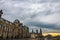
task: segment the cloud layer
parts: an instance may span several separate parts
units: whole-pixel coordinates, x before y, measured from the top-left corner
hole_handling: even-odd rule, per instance
[[[30,29],[35,28],[33,29],[37,28],[40,29],[38,28],[42,28],[42,29],[45,33],[47,29],[48,31],[47,32],[49,32],[49,31],[52,32],[52,31],[57,32],[58,31],[59,33],[60,29],[60,17],[59,19],[60,15],[60,2],[59,4],[60,0],[0,0],[0,9],[4,9],[3,10],[4,13],[2,17],[10,21],[15,21],[13,20],[18,19],[26,25],[29,26]]]

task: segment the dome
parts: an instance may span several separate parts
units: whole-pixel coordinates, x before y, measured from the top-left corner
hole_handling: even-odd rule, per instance
[[[17,19],[13,22],[15,23],[19,23],[21,22]]]

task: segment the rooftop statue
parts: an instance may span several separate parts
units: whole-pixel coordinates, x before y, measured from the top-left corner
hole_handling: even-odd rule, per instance
[[[3,14],[2,10],[0,10],[0,19],[2,15]]]

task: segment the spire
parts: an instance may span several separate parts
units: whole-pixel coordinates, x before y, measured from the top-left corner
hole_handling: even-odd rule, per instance
[[[0,19],[2,15],[3,14],[2,10],[0,10]]]

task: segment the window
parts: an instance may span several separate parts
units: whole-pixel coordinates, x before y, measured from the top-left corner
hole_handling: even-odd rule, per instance
[[[6,27],[5,25],[5,29],[6,31]]]
[[[2,28],[2,25],[0,23],[0,28]]]
[[[9,32],[11,32],[13,30],[9,28]]]
[[[8,31],[8,28],[5,30]]]

